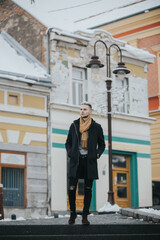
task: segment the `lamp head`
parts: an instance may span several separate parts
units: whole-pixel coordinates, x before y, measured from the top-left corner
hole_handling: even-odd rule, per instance
[[[86,65],[87,68],[100,68],[104,67],[104,66],[100,61],[98,56],[92,56],[90,61],[89,64]]]
[[[122,75],[123,74],[129,74],[130,72],[129,68],[128,70],[127,67],[126,68],[125,63],[121,62],[119,62],[117,67],[113,70],[113,73],[118,75],[118,74]]]

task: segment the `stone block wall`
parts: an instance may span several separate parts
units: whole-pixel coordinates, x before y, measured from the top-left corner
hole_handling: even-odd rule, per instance
[[[26,208],[6,207],[4,209],[4,214],[5,218],[10,218],[12,214],[16,214],[17,219],[18,218],[37,218],[45,216],[48,214],[48,201],[47,196],[48,192],[47,177],[47,164],[46,155],[45,153],[29,152],[27,154],[26,175]]]
[[[45,64],[44,42],[44,38],[46,30],[46,27],[42,25],[39,21],[34,18],[28,13],[10,0],[4,0],[6,1],[1,1],[0,6],[0,31],[4,30],[9,34],[25,48],[35,57],[41,62]]]

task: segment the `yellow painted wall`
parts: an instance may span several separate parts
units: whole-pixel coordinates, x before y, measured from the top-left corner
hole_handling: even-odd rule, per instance
[[[0,91],[0,104],[4,104],[4,91]]]
[[[138,66],[132,64],[126,63],[126,67],[132,72],[129,74],[133,75],[133,74],[138,77],[145,78],[147,79],[147,73],[144,72],[144,67]]]
[[[151,150],[152,168],[152,180],[156,180],[160,181],[160,111],[155,113],[150,113],[150,117],[152,117],[156,118],[156,122],[155,123],[151,125]]]
[[[147,25],[153,24],[159,21],[160,13],[160,9],[158,9],[145,13],[141,14],[118,21],[99,27],[99,28],[110,32],[113,36],[117,34],[118,34],[135,29],[135,28],[139,28],[143,27]],[[147,36],[151,36],[153,35],[153,31],[152,33],[148,33],[151,31],[143,31],[146,32]],[[125,38],[126,41],[127,39],[127,37],[129,38],[129,36],[127,36],[121,38]],[[155,30],[156,31],[157,31],[156,27]],[[141,34],[143,34],[142,32]],[[140,36],[139,37],[140,39]]]
[[[18,131],[29,132],[34,133],[47,134],[47,129],[45,128],[28,126],[18,125],[10,123],[0,123],[0,129],[3,130],[13,130]]]
[[[31,142],[28,144],[30,145],[42,147],[47,147],[47,119],[46,117],[42,117],[26,115],[19,114],[6,112],[0,112],[0,117],[5,117],[9,119],[10,119],[10,121],[5,123],[0,122],[0,133],[3,140],[3,143],[9,143],[9,140],[7,136],[7,131],[10,130],[14,131],[19,132],[19,138],[17,143],[19,144],[23,144],[23,141],[27,133],[35,135],[36,134],[38,134],[46,136],[46,142],[42,142],[42,140],[36,141],[31,139]],[[34,124],[34,121],[39,122],[44,124],[44,127],[33,126],[27,126],[27,120],[32,121],[33,121]],[[17,121],[19,120],[23,122],[24,119],[24,125],[22,125],[16,124],[12,122],[12,119],[17,119]],[[46,122],[46,126],[45,128],[45,124]]]
[[[8,117],[17,118],[31,120],[47,122],[47,121],[46,117],[41,117],[29,115],[25,115],[14,113],[4,112],[0,112],[0,116]]]
[[[137,77],[146,78],[147,80],[147,74],[148,73],[144,72],[144,67],[136,65],[131,64],[129,63],[125,63],[125,66],[131,71],[130,74],[131,75],[135,75]],[[119,62],[119,59],[117,53],[114,55],[114,60],[117,62]]]
[[[44,111],[45,107],[45,99],[43,98],[34,96],[28,95],[23,94],[23,106],[26,107],[39,109],[43,109]]]

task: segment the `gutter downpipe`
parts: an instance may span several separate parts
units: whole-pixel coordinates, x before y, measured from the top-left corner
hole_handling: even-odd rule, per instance
[[[48,102],[47,106],[48,110],[48,120],[47,124],[48,129],[47,140],[48,144],[46,145],[48,145],[47,154],[47,158],[48,162],[47,160],[48,177],[48,202],[47,200],[48,204],[48,216],[51,216],[51,115],[50,100],[50,94],[47,96]]]
[[[47,97],[47,103],[48,117],[47,128],[48,126],[47,143],[47,165],[48,183],[48,202],[48,216],[51,216],[51,123],[50,100],[50,93]],[[53,28],[48,28],[46,32],[47,40],[46,53],[47,57],[46,61],[47,69],[47,73],[50,74],[50,30]]]
[[[47,67],[47,73],[50,74],[50,30],[53,28],[48,28],[46,32],[47,40],[46,53],[47,57],[46,61]]]

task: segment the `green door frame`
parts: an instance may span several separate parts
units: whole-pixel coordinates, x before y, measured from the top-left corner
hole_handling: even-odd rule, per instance
[[[131,207],[138,207],[139,205],[138,187],[138,178],[137,161],[137,153],[133,152],[122,151],[112,150],[113,155],[114,154],[117,154],[126,155],[130,157],[130,177],[131,195]],[[92,194],[92,198],[90,208],[91,211],[96,211],[96,180],[93,181]],[[104,154],[108,154],[108,152],[106,150]]]
[[[118,154],[130,156],[130,178],[131,194],[131,207],[138,207],[139,205],[138,187],[138,178],[137,161],[137,153],[131,152],[121,151],[113,150],[112,153],[114,154]]]

